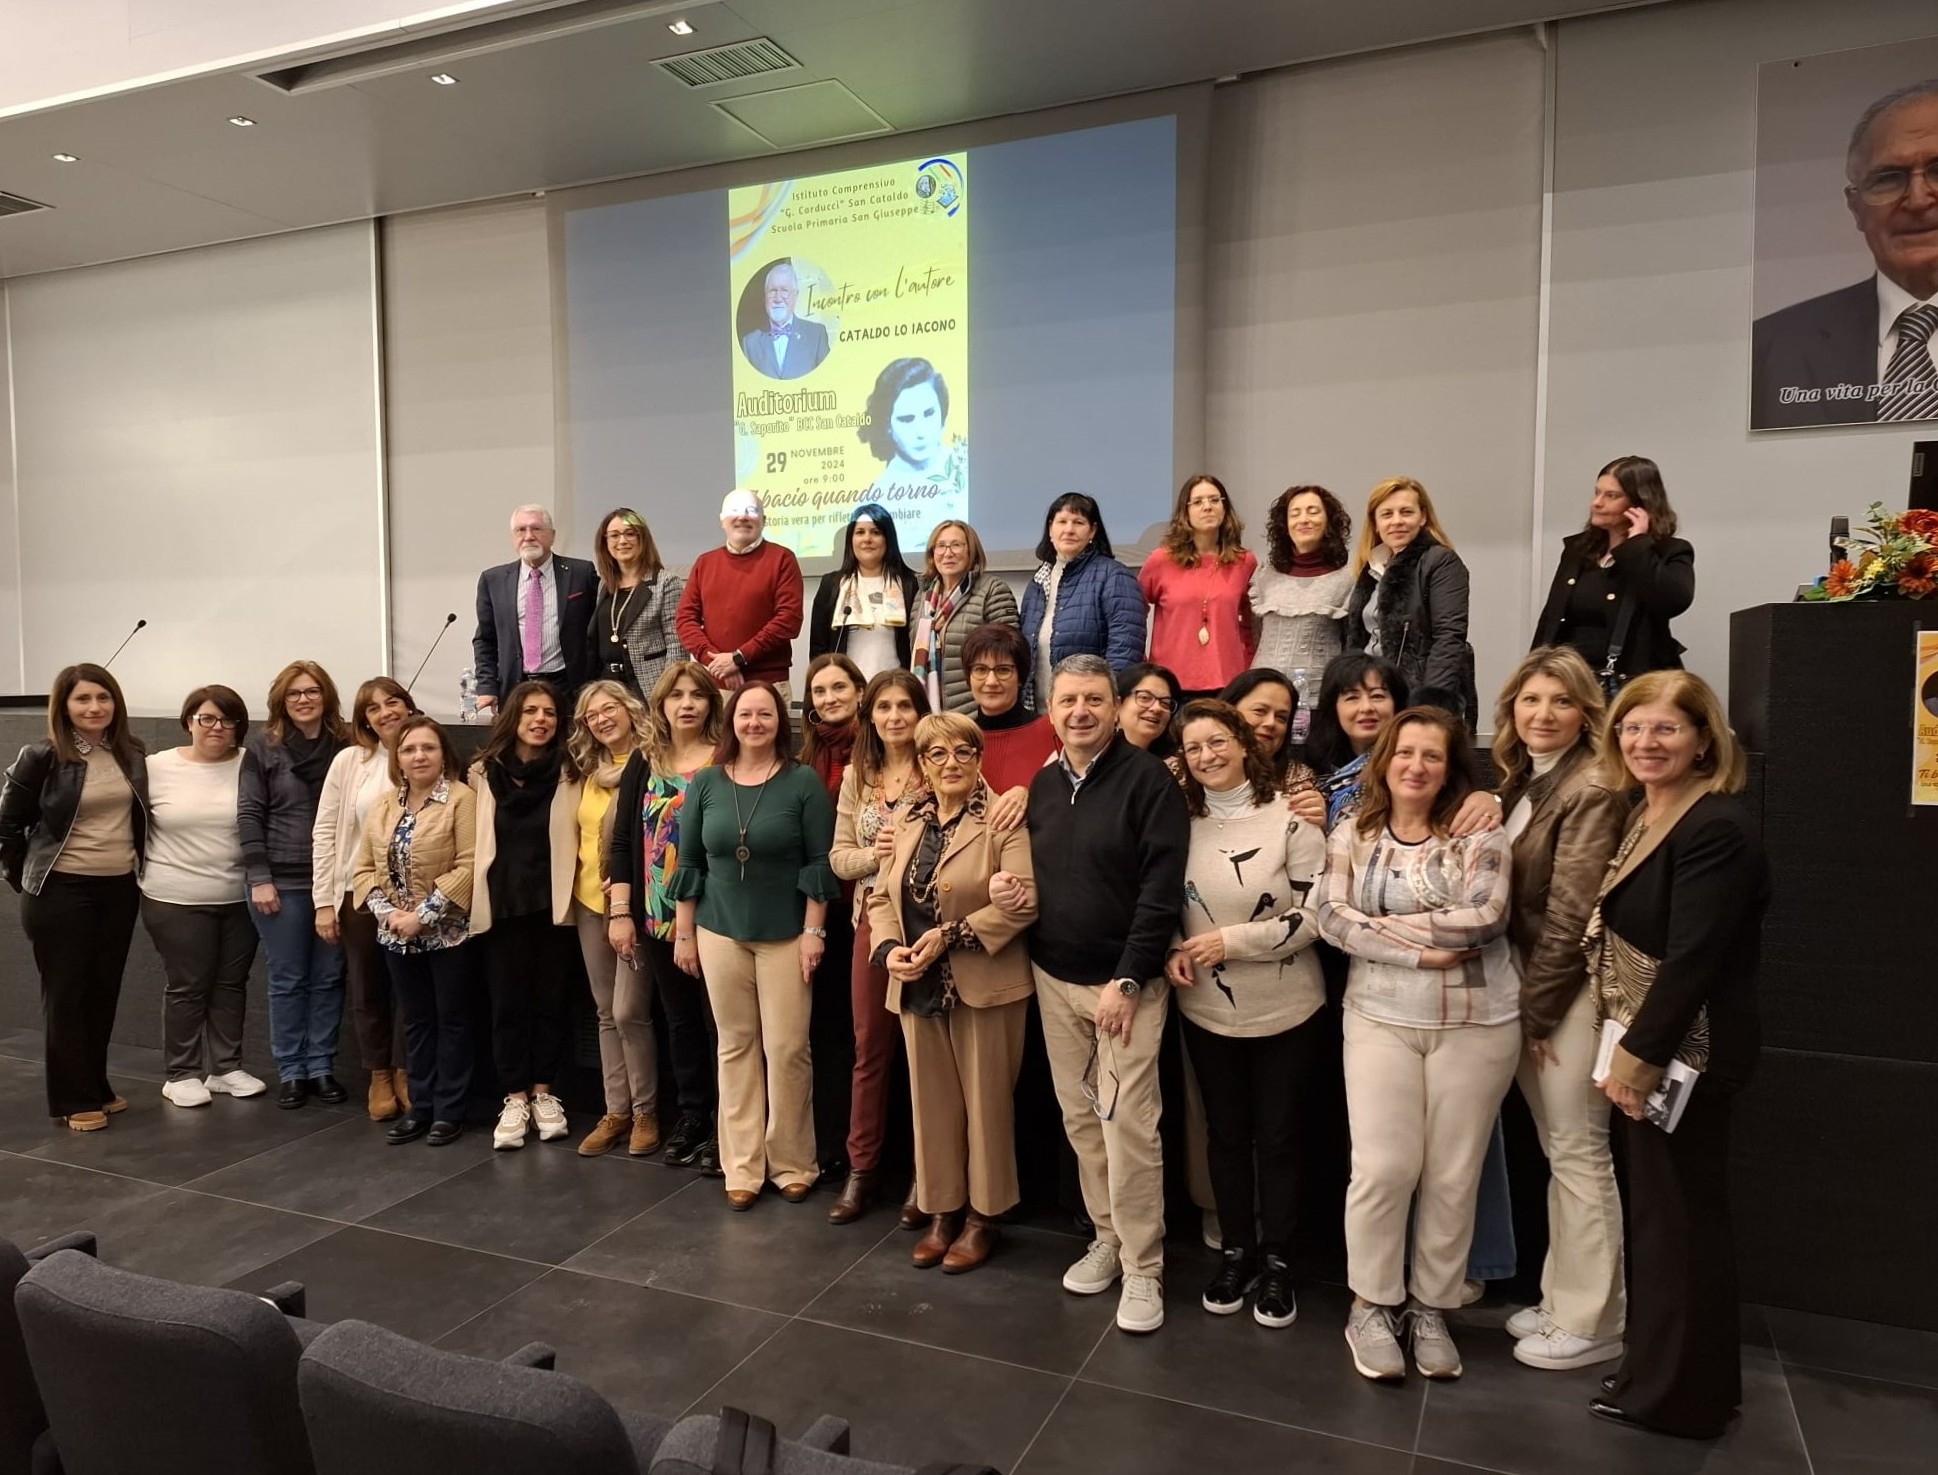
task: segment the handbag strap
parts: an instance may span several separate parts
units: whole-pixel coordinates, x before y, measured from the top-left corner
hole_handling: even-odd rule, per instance
[[[1599,675],[1605,680],[1616,677],[1620,659],[1634,621],[1637,601],[1632,590],[1625,590],[1618,606],[1616,621],[1612,631],[1605,664]]]
[[[772,1475],[778,1440],[775,1425],[767,1420],[730,1406],[722,1406],[719,1416],[719,1428],[715,1448],[712,1475]]]

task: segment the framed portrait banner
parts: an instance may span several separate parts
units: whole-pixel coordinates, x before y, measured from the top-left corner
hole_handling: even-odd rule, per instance
[[[1925,39],[1762,64],[1758,80],[1749,427],[1752,431],[1938,420],[1938,36]]]

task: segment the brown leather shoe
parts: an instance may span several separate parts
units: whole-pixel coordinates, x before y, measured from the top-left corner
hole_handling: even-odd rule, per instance
[[[605,1154],[627,1139],[633,1125],[631,1116],[607,1114],[602,1116],[593,1129],[579,1145],[577,1150],[579,1155],[590,1157]]]
[[[757,1190],[727,1189],[726,1196],[730,1209],[737,1212],[743,1212],[751,1209],[757,1197]]]
[[[996,1222],[972,1209],[968,1212],[962,1229],[948,1249],[941,1266],[944,1274],[960,1274],[976,1269],[986,1262],[999,1241],[1000,1235]]]
[[[781,1187],[779,1191],[783,1200],[791,1204],[798,1204],[806,1200],[811,1190],[811,1185],[803,1183],[791,1183]]]
[[[128,1103],[125,1098],[117,1094],[103,1104],[101,1109],[104,1114],[112,1115],[124,1112],[128,1109]]]
[[[930,1217],[921,1211],[917,1203],[917,1184],[912,1180],[905,1200],[899,1212],[899,1227],[907,1232],[924,1228],[930,1221]]]
[[[863,1215],[871,1199],[875,1175],[870,1170],[851,1170],[837,1200],[828,1213],[828,1222],[837,1225],[849,1224]]]
[[[370,1120],[376,1122],[391,1120],[399,1115],[401,1110],[392,1082],[389,1070],[372,1070],[370,1077],[367,1102],[367,1113]]]
[[[108,1125],[108,1117],[104,1112],[95,1111],[72,1114],[63,1118],[65,1124],[69,1129],[79,1132],[88,1132],[102,1130]]]
[[[661,1133],[656,1113],[636,1113],[632,1117],[628,1150],[629,1156],[640,1157],[649,1155],[660,1147]]]
[[[392,1090],[401,1112],[408,1113],[411,1109],[411,1102],[407,1069],[398,1068],[389,1071]]]
[[[917,1243],[911,1255],[911,1262],[916,1268],[927,1269],[940,1264],[948,1253],[957,1234],[961,1216],[960,1211],[934,1215],[925,1234]]]

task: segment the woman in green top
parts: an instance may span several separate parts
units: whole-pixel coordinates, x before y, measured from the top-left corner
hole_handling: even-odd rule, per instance
[[[681,944],[693,939],[715,1018],[719,1044],[717,1137],[730,1208],[746,1210],[769,1179],[792,1204],[804,1201],[817,1176],[808,1036],[812,977],[825,949],[827,903],[840,893],[827,862],[835,815],[820,777],[792,757],[793,740],[784,702],[772,684],[752,681],[731,694],[715,766],[694,774],[681,815],[682,853],[674,878],[676,962],[695,973],[695,961]]]

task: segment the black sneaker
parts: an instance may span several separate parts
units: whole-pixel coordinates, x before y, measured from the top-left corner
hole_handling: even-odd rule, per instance
[[[681,1113],[665,1141],[663,1161],[672,1166],[687,1166],[692,1163],[701,1145],[709,1135],[709,1124],[701,1114],[689,1111]]]
[[[1254,1256],[1242,1249],[1234,1247],[1221,1251],[1221,1269],[1207,1287],[1202,1298],[1202,1305],[1207,1312],[1217,1315],[1230,1315],[1243,1309],[1246,1296],[1256,1282],[1257,1274]]]
[[[1254,1320],[1265,1327],[1280,1328],[1291,1325],[1297,1319],[1297,1305],[1290,1268],[1281,1257],[1267,1253],[1263,1258],[1261,1271],[1258,1277],[1253,1302]]]
[[[718,1145],[715,1136],[709,1135],[699,1146],[690,1165],[705,1176],[724,1177],[724,1173],[720,1165]]]

